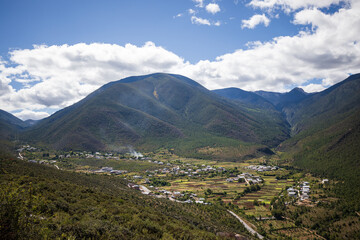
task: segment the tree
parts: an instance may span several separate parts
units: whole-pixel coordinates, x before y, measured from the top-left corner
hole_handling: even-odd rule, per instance
[[[281,209],[273,209],[271,212],[274,217],[279,220],[283,218],[282,217],[283,214]]]
[[[210,195],[214,192],[209,188],[207,190],[206,188],[205,195]]]

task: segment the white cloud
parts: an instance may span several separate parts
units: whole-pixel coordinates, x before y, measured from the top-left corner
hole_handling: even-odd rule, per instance
[[[188,9],[188,13],[192,15],[193,14],[195,14],[195,10],[191,9]]]
[[[39,120],[47,117],[50,116],[47,112],[35,111],[27,110],[23,110],[23,111],[16,113],[14,113],[15,116],[23,120],[27,120],[30,119],[35,120]]]
[[[309,84],[305,86],[301,86],[302,89],[306,92],[310,93],[315,92],[319,92],[325,89],[325,87],[321,84]]]
[[[99,87],[106,83],[129,76],[160,72],[167,72],[180,74],[190,77],[210,89],[230,87],[237,87],[247,90],[285,91],[290,86],[302,86],[307,91],[316,91],[345,79],[349,73],[359,73],[360,67],[360,2],[354,2],[350,7],[344,8],[333,14],[326,14],[316,9],[302,9],[295,14],[293,22],[300,25],[310,24],[314,30],[306,32],[300,32],[294,36],[279,36],[268,42],[252,42],[247,49],[239,49],[233,52],[217,57],[214,61],[204,60],[191,64],[175,54],[148,41],[144,46],[108,44],[101,43],[52,46],[36,46],[32,49],[11,50],[8,62],[0,61],[0,108],[9,111],[27,110],[36,112],[46,108],[62,108],[79,100]],[[29,87],[16,91],[9,85],[13,81],[28,83]],[[321,84],[307,84],[310,79],[322,79]]]
[[[204,0],[192,0],[196,3],[196,7],[198,7],[203,8],[204,6]]]
[[[216,26],[220,26],[221,24],[221,22],[219,21],[217,21],[213,24]]]
[[[342,2],[348,2],[348,0],[250,0],[252,1],[248,4],[251,6],[255,8],[259,8],[265,10],[270,10],[281,9],[285,11],[286,12],[290,12],[301,9],[308,8],[322,8],[331,6],[333,4],[338,4]]]
[[[206,11],[212,14],[217,14],[215,13],[220,12],[220,8],[218,4],[214,3],[210,3],[206,6],[205,10],[206,8]]]
[[[294,85],[300,86],[309,79],[323,79],[322,85],[326,87],[345,79],[349,73],[358,73],[360,68],[360,35],[356,33],[360,32],[360,2],[354,2],[350,8],[344,8],[333,14],[325,14],[318,10],[301,10],[295,17],[294,22],[298,24],[311,24],[314,30],[309,32],[301,32],[294,36],[283,36],[275,38],[268,42],[254,42],[249,49],[245,50],[240,49],[234,52],[220,56],[214,61],[200,61],[193,70],[194,79],[198,80],[210,88],[215,88],[235,86],[248,90],[256,90],[261,89],[275,91],[281,91],[286,90],[287,86]]]
[[[177,14],[177,15],[172,18],[175,18],[182,17],[183,15],[184,14],[181,13]]]
[[[10,52],[10,62],[17,67],[10,67],[3,63],[0,64],[0,71],[1,89],[4,93],[0,95],[0,108],[9,111],[13,111],[21,109],[36,110],[42,109],[47,107],[56,108],[61,108],[69,105],[81,99],[105,83],[133,75],[153,73],[154,72],[174,72],[178,69],[183,68],[186,64],[183,59],[173,53],[155,45],[154,43],[148,42],[144,46],[138,47],[132,44],[128,44],[121,46],[114,44],[107,44],[99,43],[87,44],[81,43],[73,45],[49,46],[36,46],[32,49],[14,50]],[[9,85],[11,81],[17,80],[16,77],[20,73],[25,73],[31,76],[28,81],[31,82],[35,77],[38,81],[33,86],[16,91]],[[26,84],[26,79],[21,79]]]
[[[252,29],[256,27],[258,25],[262,23],[263,24],[267,27],[269,25],[270,21],[271,20],[264,15],[265,14],[260,15],[256,14],[258,15],[254,15],[248,20],[242,20],[242,28],[248,28]]]
[[[211,24],[209,20],[207,19],[200,18],[195,16],[192,16],[191,18],[191,22],[194,24],[202,25],[206,25],[210,26]]]

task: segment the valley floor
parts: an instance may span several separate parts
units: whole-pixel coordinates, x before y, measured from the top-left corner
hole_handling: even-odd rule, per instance
[[[128,187],[157,198],[164,198],[183,204],[198,204],[220,206],[226,207],[231,213],[238,215],[261,236],[272,239],[322,239],[322,231],[315,224],[319,224],[314,215],[319,213],[339,200],[330,193],[334,182],[318,178],[295,169],[278,155],[253,159],[243,162],[224,162],[200,159],[182,158],[164,149],[155,153],[146,153],[141,157],[136,157],[126,154],[104,153],[71,152],[62,154],[53,152],[47,153],[39,151],[23,151],[19,156],[22,160],[56,167],[65,170],[90,174],[113,175],[128,181]],[[351,226],[346,225],[346,230],[353,234],[357,232],[359,227],[359,218],[347,217],[345,219],[331,224],[339,224],[344,221]],[[306,219],[307,215],[311,220]]]

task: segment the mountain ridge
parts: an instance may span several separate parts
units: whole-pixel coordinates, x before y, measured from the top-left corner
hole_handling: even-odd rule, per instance
[[[25,132],[25,139],[38,139],[45,144],[49,144],[56,148],[103,149],[109,148],[114,149],[129,145],[139,146],[152,145],[151,147],[189,145],[186,141],[194,142],[194,148],[198,149],[221,142],[221,147],[249,142],[263,148],[263,144],[270,146],[275,146],[287,137],[286,128],[280,124],[274,123],[275,129],[269,129],[264,121],[258,119],[257,115],[245,108],[239,106],[208,90],[196,82],[180,75],[158,73],[148,75],[132,77],[109,83],[103,86],[75,104],[57,112],[51,116],[41,121]]]

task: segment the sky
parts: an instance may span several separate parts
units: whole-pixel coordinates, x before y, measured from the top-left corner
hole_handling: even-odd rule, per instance
[[[22,119],[41,119],[80,100],[106,83],[130,76],[162,72],[184,75],[198,82],[210,90],[231,87],[235,87],[250,91],[262,90],[280,92],[285,92],[299,86],[308,92],[321,91],[353,74],[360,72],[360,1],[354,0],[166,0],[0,0],[0,109],[10,112]]]

